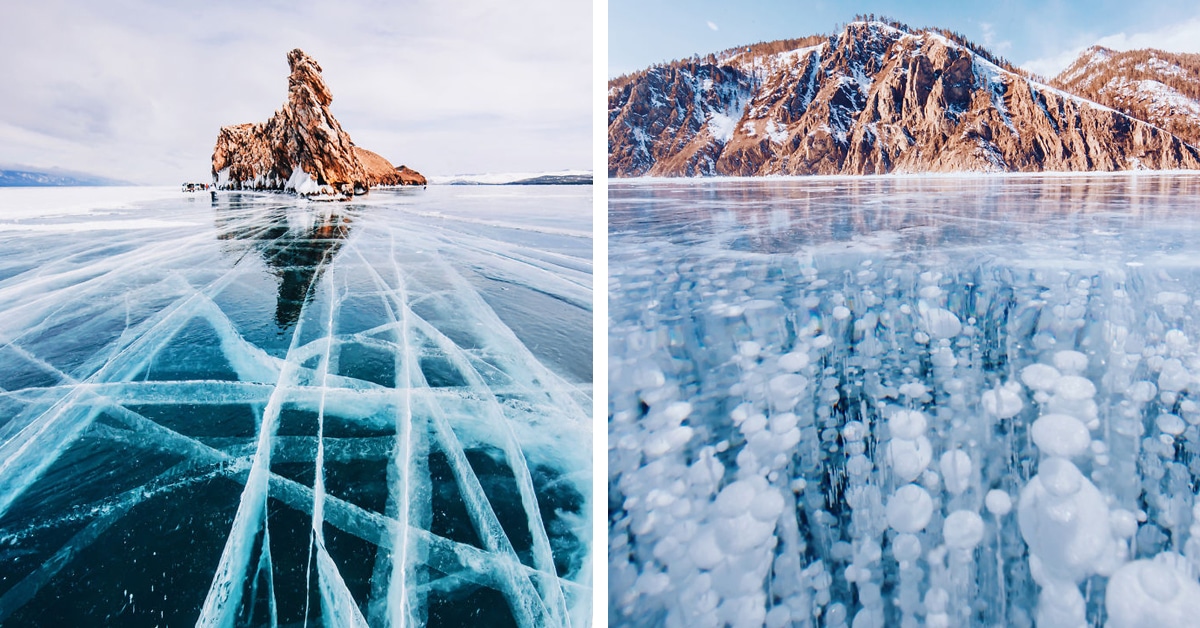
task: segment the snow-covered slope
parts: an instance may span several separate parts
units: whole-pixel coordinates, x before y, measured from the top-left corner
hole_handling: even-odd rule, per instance
[[[1152,49],[1119,52],[1097,46],[1085,50],[1077,60],[1053,81],[1056,86],[1091,99],[1167,130],[1194,146],[1200,145],[1200,55],[1171,53]]]

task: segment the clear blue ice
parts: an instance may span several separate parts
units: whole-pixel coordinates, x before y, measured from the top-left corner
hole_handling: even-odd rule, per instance
[[[433,187],[427,190],[377,191],[348,203],[310,202],[283,195],[225,193],[89,208],[85,189],[71,210],[14,211],[0,217],[0,625],[316,625],[339,626],[582,625],[591,612],[591,187]]]
[[[610,187],[609,616],[613,625],[650,626],[1124,626],[1191,626],[1200,608],[1200,176],[1143,174],[1114,176],[910,177],[615,183]]]

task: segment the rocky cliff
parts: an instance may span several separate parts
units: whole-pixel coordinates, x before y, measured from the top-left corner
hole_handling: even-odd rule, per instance
[[[1073,64],[1052,80],[1052,85],[1153,124],[1176,135],[1189,144],[1200,147],[1200,54],[1180,54],[1148,49],[1120,52],[1097,46],[1085,50]]]
[[[1167,131],[1117,111],[1041,83],[988,59],[986,52],[938,32],[910,30],[874,21],[850,23],[840,34],[804,47],[764,54],[752,47],[717,56],[657,66],[609,83],[609,176],[669,176],[803,174],[878,174],[894,172],[1121,170],[1139,168],[1200,168],[1200,151]]]
[[[215,183],[222,189],[286,190],[308,195],[362,194],[375,185],[396,185],[409,184],[387,160],[376,154],[356,146],[329,110],[332,96],[323,78],[321,67],[299,48],[288,53],[289,72],[287,103],[264,123],[251,123],[221,127],[212,156],[212,171]],[[363,163],[365,154],[370,165]]]
[[[392,186],[415,185],[425,186],[427,182],[426,178],[416,171],[404,166],[395,167],[386,159],[374,152],[355,146],[353,151],[363,165],[372,184],[376,186]]]

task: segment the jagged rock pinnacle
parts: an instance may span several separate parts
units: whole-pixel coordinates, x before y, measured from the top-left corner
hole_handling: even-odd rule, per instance
[[[386,159],[357,147],[329,110],[333,95],[324,80],[320,65],[299,48],[287,54],[289,69],[287,103],[266,122],[227,126],[220,129],[212,158],[212,174],[219,187],[229,189],[289,190],[302,194],[341,194],[364,193],[373,185],[401,185],[406,179]],[[363,153],[373,156],[369,164],[364,164]]]

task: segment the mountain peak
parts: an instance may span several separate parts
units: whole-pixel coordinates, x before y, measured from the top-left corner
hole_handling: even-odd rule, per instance
[[[1153,49],[1118,51],[1094,45],[1084,51],[1069,67],[1052,80],[1052,84],[1057,88],[1075,93],[1174,134],[1193,146],[1200,146],[1200,55],[1172,53]]]
[[[1168,132],[1104,106],[1041,83],[957,33],[936,29],[912,29],[902,24],[868,19],[848,23],[838,35],[750,45],[724,58],[712,55],[663,65],[609,83],[610,176],[658,176],[810,174],[878,174],[896,172],[1091,170],[1120,170],[1138,168],[1200,168],[1200,153]]]
[[[333,97],[325,83],[320,65],[312,58],[297,47],[287,54],[290,71],[289,80],[289,99],[294,106],[302,105],[311,100],[319,106],[330,106]]]

